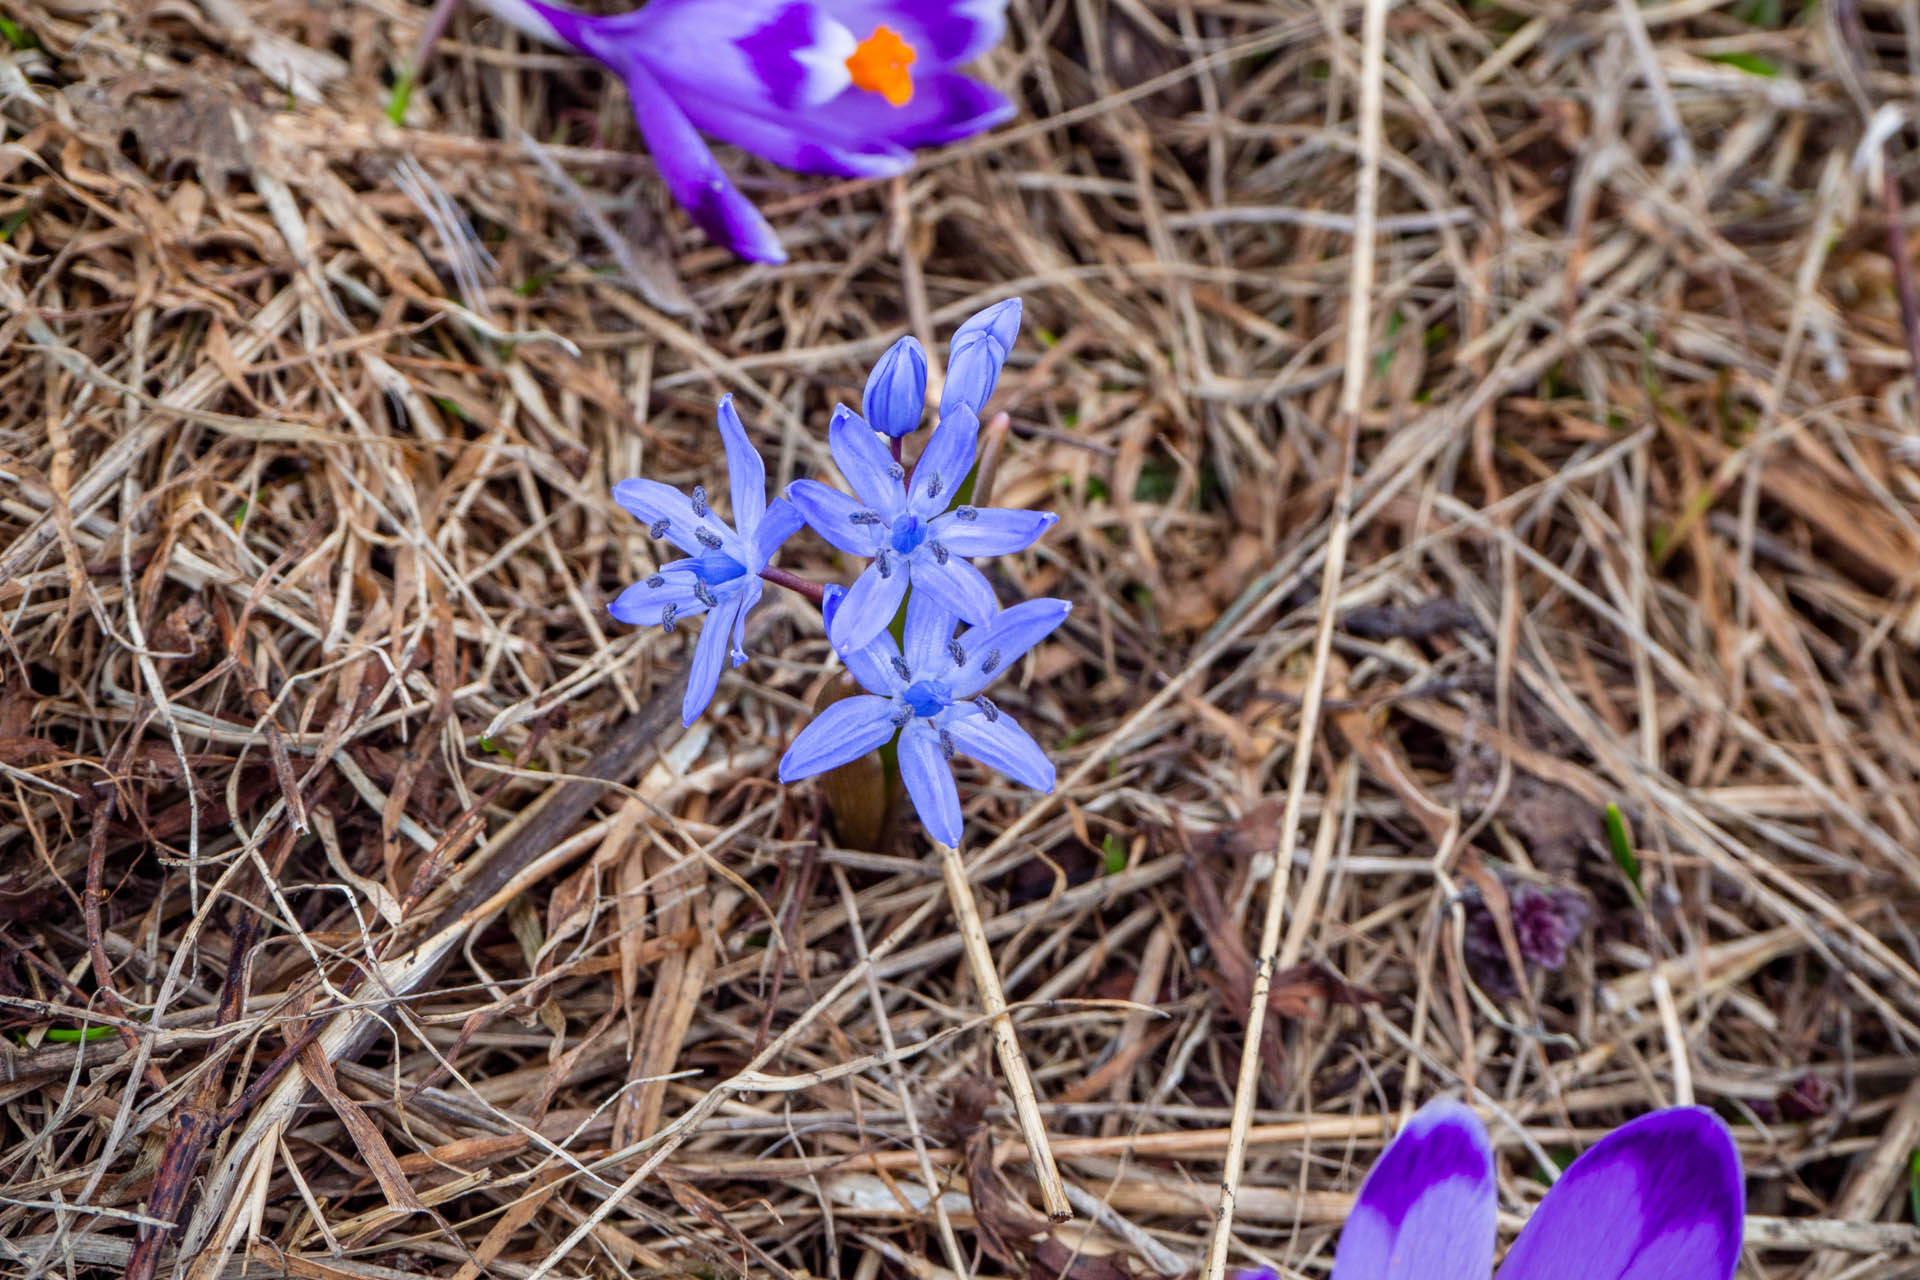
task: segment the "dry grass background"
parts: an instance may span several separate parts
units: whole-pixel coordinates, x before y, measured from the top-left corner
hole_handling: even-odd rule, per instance
[[[1759,0],[1384,5],[1384,61],[1368,68],[1359,6],[1242,0],[1020,0],[987,72],[1022,101],[1020,120],[882,185],[804,180],[737,157],[730,164],[779,225],[794,261],[757,269],[701,243],[660,194],[619,95],[596,69],[460,17],[396,128],[382,110],[426,13],[396,0],[20,0],[0,70],[0,1275],[749,1275],[942,1280],[957,1271],[1117,1280],[1201,1269],[1223,1181],[1237,1186],[1229,1262],[1322,1277],[1353,1187],[1407,1105],[1469,1087],[1492,1121],[1509,1231],[1566,1156],[1626,1117],[1691,1095],[1734,1122],[1750,1174],[1749,1277],[1920,1276],[1908,1183],[1920,1131],[1920,429],[1900,297],[1920,14],[1911,3],[1802,9]],[[602,607],[655,550],[606,493],[624,475],[716,484],[712,402],[732,391],[780,481],[823,468],[826,413],[901,330],[938,345],[967,313],[1019,293],[1028,325],[994,404],[1012,414],[994,493],[1063,514],[1042,548],[998,566],[1004,592],[1065,594],[1078,609],[1005,694],[1062,765],[1050,801],[974,774],[967,868],[1077,1219],[1046,1230],[937,863],[910,830],[846,849],[815,786],[778,787],[771,766],[834,671],[814,613],[790,595],[763,610],[755,658],[690,732],[675,714],[690,637],[615,625]],[[1489,899],[1528,885],[1576,890],[1591,911],[1564,969],[1523,975],[1469,951]],[[1267,903],[1281,954],[1258,1075],[1236,1078]],[[1365,172],[1380,219],[1357,362],[1343,353]],[[1609,856],[1604,807],[1628,818],[1645,897]],[[1356,123],[1369,83],[1382,94],[1379,146]],[[839,575],[809,534],[796,559]]]

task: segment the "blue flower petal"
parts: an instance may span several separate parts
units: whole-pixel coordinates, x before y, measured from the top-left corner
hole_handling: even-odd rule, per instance
[[[957,556],[950,556],[944,565],[930,555],[917,555],[911,562],[913,583],[917,590],[930,593],[961,619],[971,624],[983,623],[992,618],[998,608],[991,586],[981,571],[969,561]]]
[[[910,508],[924,520],[931,519],[950,507],[974,465],[980,424],[972,409],[962,406],[950,414],[943,415],[918,459],[908,484],[907,501]]]
[[[843,654],[866,644],[889,627],[898,613],[909,584],[909,576],[904,566],[896,561],[888,574],[882,574],[880,562],[868,566],[856,580],[838,609],[829,637],[837,651]]]
[[[751,611],[761,600],[765,585],[757,578],[745,579],[745,585],[740,591],[740,601],[732,626],[730,656],[732,666],[737,667],[745,663],[748,656],[744,649],[746,619]],[[710,620],[707,625],[712,626],[717,625],[716,621]]]
[[[753,560],[749,567],[753,572],[766,568],[785,541],[800,529],[803,523],[802,513],[787,498],[776,498],[767,508],[766,512],[753,532],[751,550]]]
[[[742,595],[737,593],[721,600],[705,623],[695,647],[683,700],[683,725],[690,726],[706,708],[714,694],[729,645],[730,633],[742,612]]]
[[[1052,792],[1055,781],[1055,767],[1034,739],[1005,712],[997,710],[990,715],[979,711],[954,717],[945,724],[958,750],[1018,782],[1042,792]]]
[[[925,721],[915,720],[900,731],[899,758],[901,778],[924,826],[935,839],[949,846],[958,846],[963,828],[957,787],[936,730]]]
[[[827,706],[799,733],[777,766],[781,782],[794,782],[843,765],[886,743],[894,734],[894,705],[890,699],[866,694],[850,696]]]
[[[829,446],[836,464],[861,502],[890,521],[902,506],[903,496],[902,482],[895,475],[898,467],[868,423],[843,405],[835,407],[829,430]]]
[[[1072,608],[1070,603],[1061,599],[1041,598],[1018,603],[1003,610],[989,622],[963,633],[959,640],[968,657],[968,663],[954,674],[949,683],[955,699],[972,698],[1062,624]]]
[[[802,478],[788,485],[787,496],[805,523],[836,548],[856,556],[873,557],[879,544],[872,526],[855,523],[854,517],[867,510],[855,499],[821,482]]]
[[[708,606],[699,601],[695,593],[696,578],[690,574],[657,573],[646,580],[626,588],[608,607],[609,614],[619,621],[633,625],[652,626],[661,625],[664,608],[669,605],[674,606],[676,619],[690,618],[706,612]],[[656,587],[647,585],[657,577],[661,584]]]
[[[1025,550],[1059,520],[1055,513],[1012,509],[963,507],[936,518],[929,534],[950,552],[967,557],[985,557],[1016,553]]]
[[[927,365],[926,353],[915,338],[908,336],[900,339],[876,363],[867,380],[862,399],[862,410],[871,427],[890,437],[904,437],[919,427],[924,411]]]
[[[939,678],[953,665],[949,650],[959,618],[936,593],[922,589],[913,591],[907,601],[902,650],[905,661],[917,678]]]
[[[718,403],[716,414],[727,460],[734,527],[744,536],[751,536],[766,511],[766,478],[764,462],[750,440],[733,404],[733,396],[727,393]]]
[[[1018,332],[1022,311],[1021,299],[1012,298],[983,310],[967,320],[956,330],[951,341],[948,367],[939,410],[942,419],[963,405],[978,415],[991,395]]]
[[[659,529],[658,537],[663,537],[693,557],[709,550],[698,539],[697,530],[704,529],[727,545],[744,550],[732,528],[709,511],[706,517],[698,515],[688,494],[663,483],[642,477],[619,481],[611,490],[614,500],[651,530]]]

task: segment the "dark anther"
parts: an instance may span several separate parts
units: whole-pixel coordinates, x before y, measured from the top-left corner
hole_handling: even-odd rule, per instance
[[[710,609],[717,607],[717,601],[706,581],[696,578],[693,589],[697,600],[703,605]]]
[[[990,723],[997,722],[1000,714],[996,705],[983,695],[973,699],[976,705],[983,713]]]
[[[949,761],[953,759],[956,753],[956,747],[953,739],[949,731],[945,729],[940,729],[938,737],[939,746],[945,758]]]
[[[887,551],[883,548],[877,554],[875,562],[881,577],[884,579],[891,578],[892,568]]]
[[[891,718],[892,725],[896,730],[905,726],[913,717],[912,709],[904,704],[896,708]]]
[[[929,546],[937,564],[944,567],[949,561],[951,553],[941,544],[937,542],[929,542]]]
[[[890,478],[896,481],[904,480],[906,473],[904,467],[898,462],[890,462],[887,468],[887,472]]]
[[[968,505],[963,505],[955,508],[955,514],[958,519],[964,522],[972,522],[978,519],[978,511],[975,507]]]
[[[711,550],[719,550],[722,546],[722,540],[715,534],[703,527],[702,527],[695,530],[696,540],[703,546]]]
[[[895,655],[890,660],[893,669],[901,680],[910,682],[912,678],[912,670],[901,656]]]
[[[988,651],[982,660],[981,667],[982,674],[990,674],[997,669],[1001,660],[1001,651],[996,648]]]
[[[657,539],[665,535],[670,526],[670,520],[663,518],[652,523],[649,527],[650,536]]]
[[[692,491],[692,506],[697,517],[704,519],[709,513],[709,509],[706,492],[704,486],[696,485]]]
[[[938,496],[941,486],[941,479],[939,473],[935,472],[929,476],[926,488],[926,496],[931,499]]]
[[[677,612],[677,605],[669,604],[663,607],[661,624],[664,632],[670,633],[675,630],[675,620]]]
[[[662,575],[657,574],[649,576],[646,580],[646,584],[649,589],[658,589],[664,586],[666,581]]]
[[[947,643],[947,651],[956,665],[964,666],[968,660],[964,649],[957,639],[950,639]]]
[[[884,523],[883,518],[876,512],[868,510],[860,510],[850,514],[849,519],[851,523],[857,526],[864,526],[879,525]]]

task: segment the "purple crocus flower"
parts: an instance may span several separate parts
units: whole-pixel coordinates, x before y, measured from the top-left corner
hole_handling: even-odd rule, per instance
[[[761,575],[778,549],[802,524],[798,511],[784,498],[767,503],[765,469],[727,394],[717,405],[717,419],[728,463],[733,525],[722,520],[711,510],[704,487],[696,486],[690,495],[658,481],[641,478],[623,480],[613,487],[614,500],[648,526],[651,536],[670,540],[690,557],[661,565],[656,573],[623,591],[608,610],[619,621],[640,625],[660,625],[671,633],[678,621],[704,613],[711,614],[696,645],[683,703],[683,723],[690,726],[712,699],[720,674],[722,653],[730,648],[734,667],[747,660],[743,647],[746,616],[762,597]]]
[[[1042,598],[1019,603],[999,613],[990,623],[953,635],[957,617],[928,592],[915,591],[907,606],[903,650],[885,631],[842,657],[866,693],[832,703],[799,733],[778,765],[781,782],[794,782],[846,764],[899,735],[899,774],[928,833],[949,846],[957,846],[963,832],[958,789],[948,764],[955,754],[967,755],[1032,788],[1051,793],[1055,779],[1055,767],[1031,736],[982,694],[988,684],[1063,623],[1071,607],[1065,600]],[[851,602],[851,594],[827,603],[829,632]]]
[[[1704,1108],[1678,1107],[1647,1114],[1613,1131],[1572,1163],[1535,1210],[1496,1274],[1502,1280],[1730,1280],[1740,1257],[1745,1192],[1738,1150],[1726,1125]],[[1458,1102],[1442,1099],[1424,1106],[1385,1150],[1367,1177],[1338,1244],[1331,1280],[1481,1280],[1491,1269],[1495,1240],[1496,1196],[1490,1146],[1479,1117]]]
[[[814,480],[796,480],[786,491],[806,522],[837,549],[872,560],[852,586],[828,632],[843,657],[867,644],[893,621],[909,588],[934,598],[965,623],[982,625],[998,609],[992,587],[968,557],[1008,554],[1026,549],[1059,518],[1053,513],[963,505],[948,509],[974,465],[980,422],[964,404],[939,422],[909,476],[866,422],[843,406],[837,407],[828,432],[831,454],[856,496],[850,497]]]
[[[1011,117],[1013,106],[1002,94],[954,70],[996,44],[1005,32],[1005,0],[655,0],[632,12],[602,17],[538,0],[479,0],[484,7],[530,36],[595,58],[626,81],[638,125],[670,191],[709,236],[750,260],[782,263],[786,256],[772,227],[726,178],[700,134],[706,133],[792,169],[860,178],[891,176],[909,169],[916,148],[940,145],[987,129]]]

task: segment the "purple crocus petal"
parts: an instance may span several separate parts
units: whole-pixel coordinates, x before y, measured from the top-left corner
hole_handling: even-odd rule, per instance
[[[767,505],[765,491],[766,479],[764,462],[750,440],[733,404],[733,397],[730,393],[723,396],[717,405],[716,416],[723,443],[728,468],[733,524],[741,531],[753,531],[764,514]]]
[[[915,78],[913,99],[897,108],[875,94],[855,89],[803,113],[800,118],[810,136],[844,147],[857,141],[870,145],[882,142],[908,149],[938,146],[980,133],[1004,123],[1015,114],[1014,104],[998,91],[968,76],[951,72]]]
[[[888,628],[897,614],[909,584],[909,574],[896,562],[888,573],[882,573],[881,561],[876,560],[867,567],[856,580],[838,610],[828,638],[841,655],[866,644]]]
[[[944,412],[916,463],[908,483],[907,503],[922,520],[929,520],[946,510],[973,468],[980,426],[978,419],[970,408],[963,406],[951,413]]]
[[[1573,1162],[1534,1212],[1500,1269],[1497,1280],[1544,1280],[1577,1274],[1583,1280],[1730,1280],[1739,1261],[1744,1211],[1744,1187],[1739,1155],[1730,1130],[1717,1116],[1701,1108],[1685,1107],[1653,1112],[1615,1130]]]
[[[801,512],[787,498],[776,498],[767,508],[753,532],[750,550],[755,561],[748,567],[755,572],[764,569],[787,539],[797,532],[804,522]]]
[[[912,564],[912,582],[919,591],[932,595],[948,610],[970,624],[981,624],[992,618],[999,607],[990,584],[980,570],[967,559],[951,555],[944,564],[929,557],[916,557]]]
[[[803,478],[789,484],[786,495],[802,520],[837,549],[857,556],[870,557],[876,552],[875,539],[867,526],[854,523],[853,517],[867,509],[854,499],[818,481]]]
[[[683,726],[690,726],[706,708],[714,695],[734,624],[742,613],[742,595],[734,594],[720,601],[705,623],[695,647],[683,702]]]
[[[705,612],[708,607],[696,598],[694,586],[696,579],[690,574],[655,574],[662,582],[657,588],[648,585],[654,578],[627,587],[608,607],[609,614],[623,623],[647,626],[660,625],[665,606],[674,605],[676,619],[691,617]]]
[[[955,332],[950,343],[949,359],[940,408],[942,420],[963,405],[977,414],[991,395],[1018,332],[1022,313],[1020,298],[1011,298],[987,308],[965,321]]]
[[[708,236],[747,260],[766,263],[784,263],[787,257],[772,226],[730,182],[680,106],[646,66],[631,57],[619,68],[625,76],[635,116],[659,172],[674,197]]]
[[[704,526],[725,539],[719,521],[698,516],[688,495],[664,483],[644,478],[631,478],[613,485],[612,494],[615,501],[649,528],[662,530],[658,535],[692,556],[699,556],[707,550],[697,539],[695,530]]]
[[[963,828],[957,787],[940,740],[939,732],[923,720],[915,720],[901,730],[898,750],[900,774],[921,821],[935,839],[949,846],[958,846]]]
[[[984,712],[954,717],[945,724],[958,750],[1018,782],[1039,791],[1049,793],[1054,789],[1055,767],[1031,735],[1007,715],[996,711],[991,715]]]
[[[970,61],[1004,38],[1006,0],[832,0],[829,6],[836,17],[859,37],[868,36],[878,25],[885,25],[897,32],[918,54],[915,66],[951,66]]]
[[[869,508],[890,519],[901,504],[901,480],[897,474],[898,467],[867,422],[844,405],[836,405],[829,427],[829,447],[835,462],[857,497]]]
[[[912,150],[878,131],[861,136],[840,136],[827,129],[808,127],[815,112],[807,109],[772,117],[741,106],[737,100],[668,81],[695,126],[701,131],[780,165],[801,171],[867,179],[895,176],[913,167]],[[854,89],[861,97],[873,96]]]
[[[950,552],[967,557],[985,557],[1016,553],[1025,550],[1059,520],[1055,513],[1011,509],[966,507],[946,514],[934,520],[928,535],[939,542]]]
[[[903,637],[903,654],[908,667],[919,677],[923,678],[944,669],[943,664],[951,664],[948,647],[953,637],[958,618],[934,593],[917,589],[908,597]]]
[[[732,666],[738,667],[746,662],[748,655],[744,649],[745,625],[748,614],[761,600],[764,590],[763,583],[757,578],[749,578],[739,593],[739,602],[732,625],[730,658]],[[715,626],[718,622],[710,620],[707,626]]]
[[[894,703],[889,699],[861,693],[828,705],[799,733],[777,766],[781,782],[794,782],[846,764],[881,746],[894,736]]]
[[[1041,598],[1021,602],[1001,611],[989,622],[963,633],[959,640],[969,660],[949,681],[952,695],[956,700],[972,698],[1060,626],[1071,610],[1071,604],[1063,599]]]
[[[746,57],[753,78],[773,107],[783,113],[830,99],[849,85],[851,78],[845,60],[855,52],[859,38],[827,14],[825,7],[814,3],[789,2],[777,5],[768,19],[735,41],[736,48]],[[731,0],[727,7],[738,13],[756,7]]]
[[[1388,1146],[1369,1173],[1343,1229],[1332,1272],[1332,1280],[1483,1280],[1491,1265],[1495,1239],[1496,1198],[1489,1140],[1479,1119],[1470,1109],[1450,1099],[1437,1099],[1421,1108]],[[1586,1280],[1589,1273],[1581,1266],[1553,1272],[1557,1276],[1577,1275]]]
[[[873,428],[890,437],[903,437],[918,429],[924,412],[927,366],[926,352],[915,338],[907,336],[901,338],[883,354],[870,373],[863,392],[862,412]]]

